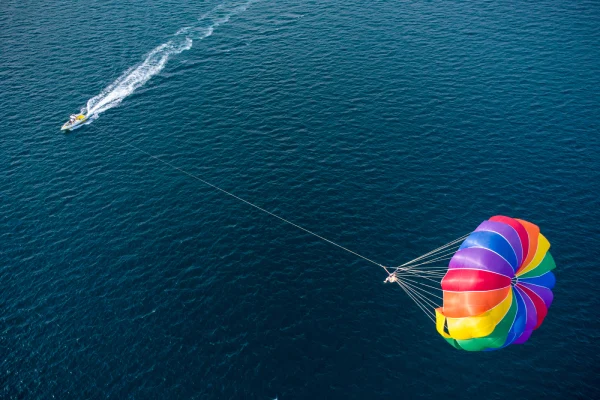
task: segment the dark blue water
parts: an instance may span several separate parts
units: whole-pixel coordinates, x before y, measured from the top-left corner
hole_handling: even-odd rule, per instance
[[[3,1],[0,5],[0,369],[0,397],[10,399],[188,399],[242,399],[555,398],[598,398],[598,257],[600,169],[600,7],[596,1],[480,2],[316,1],[303,2],[263,0],[232,13],[243,2],[197,1]],[[396,266],[468,232],[494,213],[535,221],[549,239],[558,268],[554,303],[547,318],[528,343],[491,353],[461,353],[446,344],[420,309],[395,285],[383,285],[383,270],[233,199],[129,147],[127,142],[378,262]],[[172,51],[162,67],[87,126],[65,135],[58,130],[64,121],[159,46],[171,41]],[[184,50],[186,36],[194,38],[190,49]]]

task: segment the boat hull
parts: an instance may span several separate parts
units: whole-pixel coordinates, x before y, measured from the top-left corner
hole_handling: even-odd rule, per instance
[[[62,131],[70,131],[78,128],[84,124],[87,120],[87,116],[86,118],[79,120],[75,121],[72,125],[68,122],[62,125],[61,130]]]

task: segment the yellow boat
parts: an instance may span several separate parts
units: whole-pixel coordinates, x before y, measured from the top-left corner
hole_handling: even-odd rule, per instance
[[[68,121],[61,127],[61,131],[69,131],[74,129],[80,126],[87,120],[87,116],[83,114],[79,114],[75,115],[71,115],[69,121]]]

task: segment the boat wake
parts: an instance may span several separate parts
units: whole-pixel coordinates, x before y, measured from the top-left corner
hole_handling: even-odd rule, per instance
[[[142,86],[154,76],[161,72],[171,57],[192,48],[193,42],[211,36],[216,28],[228,22],[230,18],[244,11],[257,0],[248,0],[244,2],[226,2],[216,7],[199,18],[194,26],[185,27],[179,30],[174,34],[173,38],[150,51],[141,63],[129,69],[97,95],[88,100],[86,106],[80,111],[88,116],[87,124],[91,123],[102,113],[117,106],[137,89]]]

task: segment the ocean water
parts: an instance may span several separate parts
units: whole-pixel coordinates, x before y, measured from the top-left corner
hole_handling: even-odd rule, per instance
[[[293,399],[504,398],[599,399],[598,243],[600,214],[600,5],[594,1],[545,1],[535,2],[273,1],[24,1],[3,0],[0,6],[0,254],[0,399]],[[555,299],[547,318],[528,343],[489,353],[462,353],[447,345],[424,314],[396,285],[383,285],[385,273],[378,267],[246,205],[135,149],[140,149],[384,265],[398,265],[466,233],[491,215],[503,214],[535,221],[550,240],[557,265]],[[93,111],[93,121],[66,135],[58,130],[68,115],[86,107]]]

